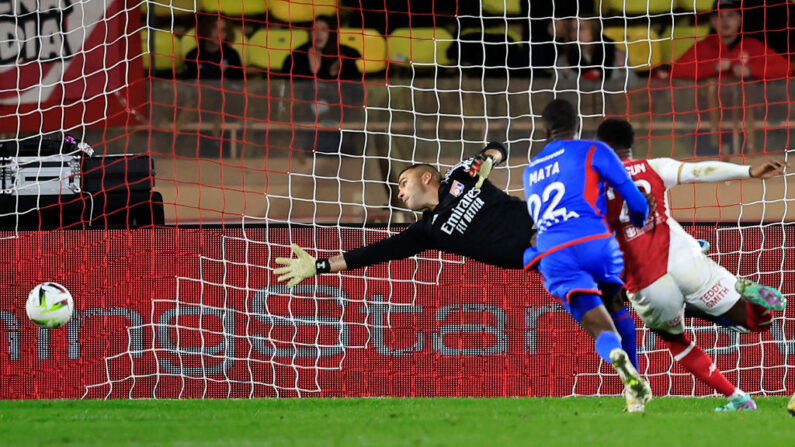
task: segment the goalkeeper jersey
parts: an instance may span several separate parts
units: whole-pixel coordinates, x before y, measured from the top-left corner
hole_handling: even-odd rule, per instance
[[[529,247],[534,230],[524,202],[520,199],[509,195],[486,180],[480,189],[474,188],[477,178],[470,177],[468,173],[474,157],[453,166],[446,174],[439,189],[439,203],[433,211],[424,212],[421,219],[398,234],[375,243],[343,253],[348,268],[351,269],[409,257],[428,249],[434,249],[463,256],[495,266],[514,269],[522,269],[524,250]]]

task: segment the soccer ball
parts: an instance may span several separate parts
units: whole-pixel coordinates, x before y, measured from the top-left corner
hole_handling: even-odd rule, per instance
[[[69,291],[63,286],[54,282],[45,282],[34,287],[29,294],[26,304],[26,312],[28,317],[35,325],[43,328],[52,329],[60,327],[66,324],[72,316],[74,306],[73,299]]]
[[[790,415],[791,416],[795,417],[795,394],[793,394],[793,395],[790,399],[787,406],[787,409]]]

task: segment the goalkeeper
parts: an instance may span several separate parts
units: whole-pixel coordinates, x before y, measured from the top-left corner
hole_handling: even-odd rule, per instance
[[[351,250],[329,259],[315,259],[296,244],[291,245],[296,258],[277,258],[276,263],[285,266],[275,269],[279,281],[288,281],[288,287],[292,287],[304,280],[321,273],[332,273],[410,257],[430,248],[460,255],[498,267],[517,269],[523,268],[523,253],[530,245],[535,232],[524,201],[509,195],[486,180],[492,168],[507,158],[507,151],[501,143],[491,142],[476,156],[463,161],[454,166],[442,177],[437,169],[427,164],[415,164],[402,171],[398,177],[399,198],[410,210],[423,212],[421,219],[398,234],[369,245]]]

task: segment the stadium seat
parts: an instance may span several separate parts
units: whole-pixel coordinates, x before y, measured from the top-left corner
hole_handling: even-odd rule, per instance
[[[699,40],[709,33],[709,25],[703,25],[698,27],[688,26],[677,26],[667,29],[662,33],[661,50],[661,61],[664,63],[670,63],[678,59]]]
[[[141,9],[145,14],[149,6],[156,16],[161,17],[181,16],[182,15],[195,14],[195,5],[194,0],[153,0],[151,1],[142,3]]]
[[[238,17],[264,14],[268,11],[267,0],[197,0],[200,11],[219,13],[225,16],[232,17]]]
[[[505,35],[508,37],[507,42],[522,42],[521,31],[511,27],[506,28],[503,26],[491,26],[493,27],[481,28],[466,28],[459,31],[459,36],[463,36],[469,34],[484,33],[488,34]]]
[[[704,12],[711,11],[713,7],[714,0],[676,0],[676,6],[681,10],[691,12]]]
[[[273,28],[261,30],[252,35],[246,46],[247,60],[248,65],[270,70],[275,71],[281,70],[285,60],[289,55],[291,51],[309,41],[309,31],[301,29]]]
[[[635,70],[642,71],[650,70],[662,62],[662,54],[660,42],[660,36],[654,31],[646,27],[630,27],[625,30],[623,27],[613,27],[609,28],[605,28],[603,32],[605,36],[616,42],[617,47],[627,52],[629,67]]]
[[[362,59],[356,61],[358,69],[363,73],[369,73],[382,71],[387,67],[386,40],[377,30],[373,29],[341,28],[339,31],[339,43],[357,50],[362,55]]]
[[[232,27],[233,38],[231,42],[227,42],[230,46],[238,52],[244,65],[246,65],[246,50],[247,44],[245,36],[240,28],[236,27]],[[180,42],[180,56],[183,60],[191,50],[197,47],[198,41],[195,28],[186,31]]]
[[[146,70],[152,66],[154,71],[159,71],[170,70],[179,71],[182,67],[184,63],[183,58],[179,57],[178,51],[179,37],[165,31],[153,29],[144,29],[141,33],[142,50],[143,58],[143,65]],[[153,45],[150,49],[149,39],[153,39]]]
[[[501,16],[506,15],[517,15],[521,13],[521,5],[520,0],[483,0],[481,3],[483,12],[493,15],[497,15]]]
[[[609,9],[614,12],[630,15],[643,15],[648,13],[652,14],[669,12],[675,8],[673,0],[609,0]]]
[[[387,37],[387,54],[390,61],[401,62],[408,62],[422,64],[451,64],[446,52],[453,42],[453,36],[446,30],[442,28],[397,28]]]
[[[316,16],[320,15],[337,16],[337,0],[269,0],[268,7],[270,17],[286,23],[292,23],[311,22]]]

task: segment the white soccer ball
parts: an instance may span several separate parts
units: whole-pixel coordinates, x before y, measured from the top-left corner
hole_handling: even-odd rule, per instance
[[[63,286],[54,282],[45,282],[34,287],[29,294],[26,304],[26,312],[28,317],[35,325],[43,328],[52,329],[60,327],[66,324],[72,316],[74,306],[73,299],[69,291]]]

